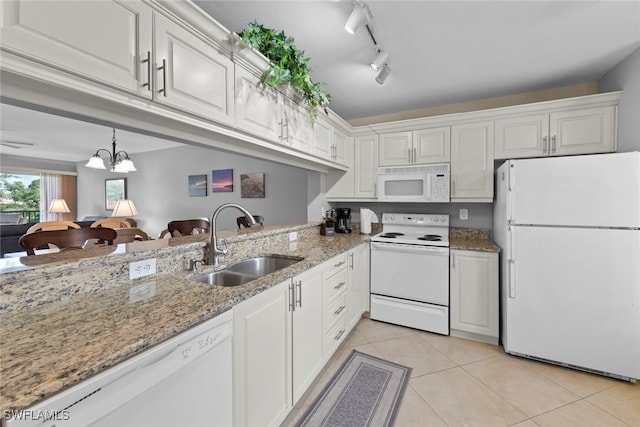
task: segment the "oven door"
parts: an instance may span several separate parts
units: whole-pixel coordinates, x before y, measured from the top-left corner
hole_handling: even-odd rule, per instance
[[[403,244],[371,242],[371,293],[374,294],[416,301],[448,306],[449,302],[449,248]]]

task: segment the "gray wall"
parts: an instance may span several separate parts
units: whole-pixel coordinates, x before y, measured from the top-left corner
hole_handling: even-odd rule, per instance
[[[307,171],[286,165],[209,149],[186,145],[181,147],[139,154],[132,157],[138,172],[119,174],[86,168],[78,162],[78,218],[89,215],[110,215],[111,211],[106,211],[104,205],[104,182],[106,178],[127,177],[128,197],[133,200],[139,213],[135,218],[140,228],[144,229],[151,237],[156,238],[170,220],[210,217],[217,207],[225,203],[238,203],[253,213],[265,216],[265,224],[302,223],[307,221],[308,182]],[[211,171],[217,169],[234,169],[234,191],[230,193],[208,193],[207,197],[188,197],[188,175],[207,174],[209,188],[211,184]],[[265,198],[240,198],[240,173],[265,172]],[[235,218],[242,214],[234,209],[227,209],[219,214],[217,224],[218,230],[237,229]]]
[[[598,82],[599,92],[606,92],[622,90],[623,92],[619,105],[618,126],[618,151],[622,152],[635,151],[640,151],[640,50],[639,48],[621,63],[602,77]]]

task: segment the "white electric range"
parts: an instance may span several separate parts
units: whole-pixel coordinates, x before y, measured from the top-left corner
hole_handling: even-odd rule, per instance
[[[377,320],[442,334],[449,335],[449,216],[440,214],[415,214],[383,213],[381,222],[383,226],[382,232],[371,237],[371,318]]]

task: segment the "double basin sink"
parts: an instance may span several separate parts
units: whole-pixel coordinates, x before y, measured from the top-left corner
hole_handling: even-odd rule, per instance
[[[274,256],[261,256],[247,259],[231,264],[227,268],[196,277],[193,280],[211,285],[228,286],[238,286],[260,278],[274,272],[292,265],[303,259],[298,257]]]

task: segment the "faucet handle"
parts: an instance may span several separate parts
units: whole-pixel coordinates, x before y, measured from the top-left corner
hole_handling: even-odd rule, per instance
[[[189,270],[193,272],[197,272],[197,268],[198,264],[205,264],[205,261],[203,260],[189,260]]]
[[[226,239],[222,239],[221,246],[220,251],[221,249],[222,254],[225,255],[228,253],[228,249]]]

